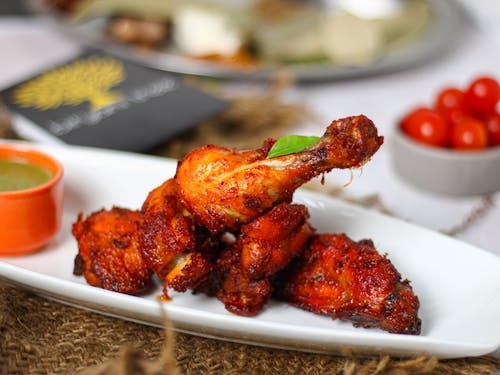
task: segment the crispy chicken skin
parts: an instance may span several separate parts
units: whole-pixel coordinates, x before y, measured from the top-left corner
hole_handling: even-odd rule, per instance
[[[83,274],[89,284],[110,290],[125,293],[138,293],[145,289],[149,282],[151,274],[138,249],[139,245],[138,230],[141,221],[139,212],[113,206],[111,210],[101,210],[90,215],[85,219],[81,213],[73,225],[72,231],[78,243],[78,253],[75,259],[75,265],[74,274]]]
[[[243,226],[234,243],[221,254],[217,265],[221,279],[222,277],[221,287],[216,294],[223,303],[228,311],[241,315],[249,316],[258,314],[272,295],[270,277],[289,264],[292,259],[299,253],[314,231],[308,223],[309,214],[306,206],[295,204],[281,203],[253,221]]]
[[[383,142],[383,137],[377,136],[377,130],[372,121],[364,116],[356,116],[333,121],[329,126],[319,142],[302,152],[266,159],[271,143],[267,141],[261,149],[246,151],[241,151],[209,145],[193,150],[179,163],[175,177],[183,203],[196,219],[214,233],[226,230],[237,231],[242,224],[246,224],[281,202],[291,202],[294,191],[312,178],[335,168],[353,168],[362,166],[378,149]]]
[[[335,319],[351,320],[355,326],[370,327],[378,327],[389,332],[416,335],[420,333],[421,322],[417,315],[419,307],[419,302],[407,280],[402,281],[400,275],[387,257],[379,254],[374,247],[371,240],[353,241],[344,234],[321,234],[314,237],[305,250],[275,281],[276,292],[277,297],[303,309],[324,315],[328,315]]]
[[[252,205],[256,211],[255,217],[264,212],[264,208],[259,211],[258,202],[252,203],[252,186],[256,181],[252,176],[251,170],[246,174],[247,166],[252,166],[257,162],[265,159],[274,141],[268,139],[261,148],[254,150],[241,151],[236,149],[229,149],[212,145],[207,145],[194,150],[187,155],[179,164],[176,174],[176,180],[178,184],[181,198],[190,211],[194,214],[196,220],[202,223],[213,232],[217,233],[227,230],[234,232],[239,230],[240,226],[246,222],[252,220],[244,216],[247,211],[252,213]]]
[[[149,193],[143,204],[141,211],[143,219],[140,229],[140,251],[149,268],[167,283],[165,287],[170,287],[177,291],[182,292],[195,287],[206,278],[213,266],[210,260],[213,256],[211,248],[216,246],[213,239],[209,237],[209,232],[196,225],[188,211],[183,206],[179,200],[177,186],[173,179],[169,179]]]
[[[243,227],[237,238],[236,246],[241,249],[240,262],[241,271],[250,278],[256,279],[272,275],[286,266],[302,249],[306,242],[313,233],[313,228],[308,224],[309,214],[307,208],[303,205],[282,203]]]
[[[196,289],[196,292],[201,292],[211,296],[216,296],[224,305],[226,310],[235,314],[245,316],[253,316],[258,314],[263,308],[272,295],[272,289],[269,277],[265,277],[260,279],[251,279],[242,271],[240,265],[241,250],[234,241],[232,244],[226,244],[226,246],[220,253],[217,259],[216,268],[210,273],[210,277]]]
[[[140,230],[140,250],[149,268],[161,278],[164,278],[170,270],[170,262],[179,254],[193,250],[196,244],[195,229],[195,225],[189,214],[180,203],[177,192],[177,185],[173,179],[169,179],[149,193],[142,206],[141,212],[143,217],[143,221]]]
[[[238,315],[247,316],[253,316],[259,313],[270,298],[272,294],[271,282],[268,277],[257,279],[251,279],[247,277],[240,271],[238,267],[230,268],[229,272],[225,277],[222,285],[222,289],[218,290],[216,294],[219,300],[224,303],[225,309]]]
[[[174,258],[171,263],[171,269],[165,277],[165,281],[164,288],[169,287],[178,292],[185,292],[189,289],[194,289],[209,276],[209,272],[213,269],[214,265],[206,256],[196,251],[182,253]]]

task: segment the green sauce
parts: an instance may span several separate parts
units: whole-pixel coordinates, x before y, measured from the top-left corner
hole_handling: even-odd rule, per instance
[[[51,175],[49,171],[35,165],[26,163],[12,161],[0,160],[0,191],[14,191],[32,188],[47,182],[51,179]]]

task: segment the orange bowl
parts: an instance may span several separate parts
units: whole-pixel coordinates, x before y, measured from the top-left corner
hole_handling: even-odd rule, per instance
[[[21,164],[25,164],[48,173],[47,180],[35,186],[18,190],[0,190],[0,256],[10,256],[27,254],[39,250],[55,236],[59,230],[61,223],[63,200],[63,169],[61,164],[52,157],[27,145],[11,143],[0,143],[0,162]]]

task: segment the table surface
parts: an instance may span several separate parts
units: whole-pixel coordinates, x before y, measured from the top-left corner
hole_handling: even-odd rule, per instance
[[[373,120],[381,133],[386,137],[386,144],[363,169],[361,178],[356,173],[354,180],[342,193],[345,198],[359,199],[376,193],[384,207],[398,217],[435,230],[449,229],[457,225],[483,202],[483,197],[460,198],[437,195],[419,190],[399,180],[392,169],[390,144],[394,126],[402,113],[417,104],[430,104],[438,89],[449,84],[463,86],[475,76],[487,73],[500,78],[500,27],[494,19],[495,14],[500,14],[500,2],[496,0],[484,0],[477,2],[462,0],[463,5],[469,11],[469,22],[464,22],[462,32],[455,46],[440,58],[411,69],[387,74],[356,79],[296,85],[285,92],[285,100],[305,102],[319,118],[319,123],[304,124],[290,132],[308,134],[319,134],[332,119],[363,113]],[[0,61],[0,89],[7,87],[41,70],[75,55],[81,50],[81,46],[57,32],[42,20],[16,15],[0,17],[0,43],[2,54]],[[498,229],[500,222],[500,192],[492,196],[494,204],[467,229],[459,233],[456,237],[500,256],[500,237]],[[326,176],[327,183],[340,186],[350,179],[347,173],[336,172]],[[234,91],[245,89],[247,83],[232,83]],[[492,173],[500,173],[500,166]]]

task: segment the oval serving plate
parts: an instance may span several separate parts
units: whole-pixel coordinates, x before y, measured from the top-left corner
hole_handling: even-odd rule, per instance
[[[26,0],[33,12],[49,20],[52,25],[76,40],[94,48],[100,49],[149,67],[170,72],[228,79],[272,80],[278,72],[286,71],[298,81],[315,81],[327,79],[343,79],[392,72],[417,66],[440,56],[451,48],[456,40],[460,39],[458,35],[462,28],[460,27],[463,20],[462,10],[455,0],[434,0],[430,1],[435,19],[422,36],[403,47],[395,49],[384,54],[370,63],[358,66],[338,65],[329,62],[286,64],[275,66],[259,64],[255,68],[239,69],[216,63],[183,56],[167,49],[163,51],[144,51],[115,41],[108,37],[105,32],[107,20],[105,17],[98,17],[74,23],[69,23],[59,14],[46,6],[42,0]]]
[[[76,243],[71,234],[71,226],[79,212],[87,214],[104,207],[109,208],[114,205],[138,209],[149,191],[174,174],[177,162],[168,159],[113,151],[61,146],[37,145],[41,149],[64,162],[66,187],[62,228],[60,234],[41,251],[33,255],[0,258],[0,280],[31,290],[43,296],[100,313],[149,325],[162,326],[164,310],[177,330],[203,336],[258,345],[299,350],[338,354],[347,349],[360,353],[383,353],[406,356],[424,352],[442,358],[483,355],[495,351],[500,345],[500,258],[483,250],[432,231],[315,193],[298,190],[293,201],[305,204],[310,210],[312,224],[321,232],[344,232],[354,239],[371,238],[380,252],[386,253],[403,277],[409,279],[421,303],[422,334],[418,336],[392,334],[376,329],[355,328],[348,322],[336,321],[297,309],[273,300],[262,313],[255,317],[243,317],[230,314],[217,299],[199,295],[172,293],[172,302],[159,302],[160,286],[146,295],[132,296],[112,292],[87,285],[84,278],[72,275],[73,261],[77,251]]]

